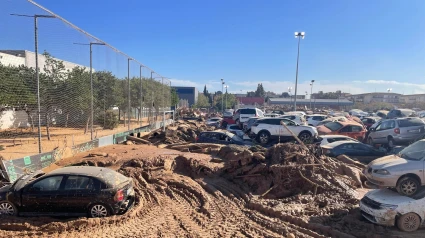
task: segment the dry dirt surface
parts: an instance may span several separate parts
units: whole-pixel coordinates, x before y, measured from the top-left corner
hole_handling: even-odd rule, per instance
[[[147,237],[386,237],[408,237],[393,235],[392,230],[371,224],[361,219],[357,204],[354,180],[345,175],[336,175],[324,166],[310,165],[315,163],[314,159],[298,146],[285,144],[273,147],[267,151],[259,148],[249,150],[238,147],[211,146],[202,153],[183,152],[169,149],[161,149],[151,145],[116,145],[100,148],[72,158],[65,159],[49,167],[46,171],[71,164],[109,167],[133,178],[137,199],[135,207],[124,215],[92,219],[82,218],[60,219],[48,218],[0,217],[0,237]],[[323,160],[330,166],[339,166],[337,162]]]

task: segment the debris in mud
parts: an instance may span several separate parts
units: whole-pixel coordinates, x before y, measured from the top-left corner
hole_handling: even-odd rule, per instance
[[[203,122],[193,120],[189,120],[185,121],[183,120],[179,120],[172,125],[166,126],[165,131],[161,128],[150,133],[142,137],[142,140],[152,143],[155,145],[160,144],[175,144],[187,142],[195,142],[198,135],[199,137],[200,132],[205,131],[212,131],[216,129],[214,126],[208,126]]]

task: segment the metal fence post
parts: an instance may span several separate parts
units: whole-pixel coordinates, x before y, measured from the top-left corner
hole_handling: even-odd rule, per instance
[[[34,19],[34,23],[35,41],[35,60],[37,88],[37,103],[38,123],[38,137],[39,149],[39,153],[42,153],[41,138],[41,111],[40,92],[40,81],[39,76],[38,57],[38,31],[37,22],[37,18],[35,15]]]
[[[132,129],[131,128],[130,126],[131,114],[130,116],[131,112],[131,98],[130,98],[131,96],[130,87],[131,89],[130,84],[130,60],[132,59],[128,58],[128,79],[127,77],[128,85],[128,110],[127,108],[128,116],[128,130]]]
[[[140,110],[139,114],[140,120],[140,125],[144,124],[143,123],[143,112],[142,114],[143,108],[143,94],[142,89],[143,91],[142,83],[143,79],[142,81],[142,69],[143,65],[140,65]]]

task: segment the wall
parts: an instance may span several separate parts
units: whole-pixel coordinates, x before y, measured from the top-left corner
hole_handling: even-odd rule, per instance
[[[180,99],[188,100],[189,104],[189,106],[191,106],[197,102],[198,92],[197,94],[197,89],[194,87],[172,87],[175,88],[179,98]]]
[[[17,128],[30,127],[30,123],[28,121],[28,116],[26,112],[24,111],[3,111],[1,112],[0,113],[0,129],[6,129]],[[35,116],[34,114],[34,118],[35,120]]]
[[[35,53],[30,51],[25,51],[25,65],[28,67],[35,68]],[[90,70],[89,67],[90,66],[85,66],[81,65],[55,58],[57,60],[58,60],[62,61],[64,65],[66,70],[71,70],[75,67],[85,67],[88,72]],[[41,72],[44,72],[44,69],[46,58],[41,54],[40,53],[38,57],[39,61],[39,68]],[[93,72],[95,71],[93,68]]]
[[[0,51],[0,63],[5,66],[16,66],[16,67],[20,65],[26,65],[24,56],[20,57],[8,54],[2,53]]]

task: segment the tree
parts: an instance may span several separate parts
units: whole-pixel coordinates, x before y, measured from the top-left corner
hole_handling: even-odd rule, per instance
[[[171,102],[172,106],[174,106],[178,104],[179,102],[179,98],[177,92],[175,88],[172,88],[170,89],[171,93]]]
[[[286,98],[290,97],[289,93],[287,92],[283,92],[281,96],[282,98]]]
[[[203,93],[205,97],[209,97],[210,94],[209,93],[206,87],[206,84],[204,87]]]
[[[256,97],[256,93],[254,91],[251,91],[247,92],[247,97]]]
[[[264,98],[265,96],[265,91],[261,83],[259,83],[255,92],[255,95],[256,97],[260,97]]]
[[[200,108],[210,107],[210,105],[208,101],[208,98],[201,93],[198,93],[198,99],[196,105],[195,103],[195,107]]]
[[[223,108],[227,109],[228,108],[234,108],[234,107],[236,104],[236,98],[234,94],[226,94],[224,95],[218,95],[214,97],[214,107],[221,110],[222,106],[222,97],[224,97],[223,104]]]

